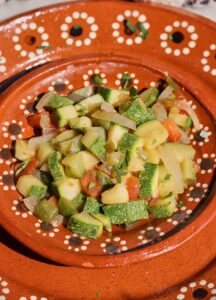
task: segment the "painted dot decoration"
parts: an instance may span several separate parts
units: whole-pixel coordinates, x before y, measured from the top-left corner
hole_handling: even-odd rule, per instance
[[[10,293],[10,289],[7,281],[5,280],[0,276],[0,300],[5,300],[9,294]]]
[[[17,161],[16,158],[13,157],[13,150],[6,144],[4,144],[0,150],[0,164],[4,164],[8,166],[9,166],[15,162]]]
[[[5,73],[6,71],[6,59],[3,55],[1,49],[0,52],[0,73]]]
[[[90,243],[90,240],[84,237],[81,237],[74,233],[71,235],[66,235],[65,238],[64,243],[67,247],[68,250],[75,251],[73,252],[85,251],[87,250]]]
[[[9,170],[11,171],[3,171],[3,172],[0,176],[0,189],[1,187],[4,191],[15,190],[16,190],[14,183],[14,174],[13,170]]]
[[[89,16],[86,12],[76,12],[76,11],[71,14],[71,16],[66,16],[63,24],[60,25],[61,34],[61,38],[66,41],[64,42],[69,46],[73,45],[74,47],[89,46],[92,42],[97,36],[97,32],[99,28],[98,26],[95,22],[95,18],[93,16]],[[83,29],[82,25],[83,21],[87,25],[88,29],[88,33],[86,34],[84,29]]]
[[[120,73],[117,74],[117,79],[115,81],[115,85],[118,86],[119,89],[126,88],[131,88],[132,86],[136,88],[137,89],[138,89],[139,79],[136,78],[136,74],[135,73],[131,73],[126,70],[124,72]],[[127,84],[125,84],[125,80],[123,78],[124,74],[128,74],[129,76],[129,80],[127,80]]]
[[[23,201],[19,200],[14,200],[11,209],[14,213],[16,216],[20,216],[25,219],[26,218],[30,215],[32,215],[34,214],[25,207],[27,206],[25,206]]]
[[[37,99],[30,95],[25,98],[26,99],[21,99],[21,102],[19,106],[20,110],[23,111],[24,115],[28,116],[26,115],[32,114],[37,112],[36,107],[36,105],[35,100]]]
[[[49,237],[51,238],[55,237],[56,234],[60,231],[58,227],[55,225],[45,223],[40,220],[39,220],[35,223],[36,233],[40,234],[45,237]]]
[[[48,300],[48,298],[44,297],[38,297],[34,295],[33,295],[26,297],[27,296],[22,296],[18,299],[21,300]]]
[[[113,28],[112,36],[116,39],[117,43],[121,44],[125,43],[126,45],[130,46],[134,44],[140,44],[146,39],[148,31],[150,27],[150,23],[147,20],[147,16],[142,13],[136,10],[130,11],[132,10],[126,10],[121,14],[120,14],[116,17],[116,21],[112,23],[112,30]],[[136,27],[134,33],[127,29],[126,22],[130,22],[133,27]],[[146,34],[144,35],[143,35],[141,30],[137,26],[138,22],[142,27]]]
[[[88,73],[83,74],[83,82],[84,86],[88,86],[94,84],[93,79],[95,75],[99,76],[100,80],[101,78],[102,84],[107,84],[107,81],[106,74],[102,72],[101,73],[99,69],[90,69],[86,72]]]
[[[73,89],[73,83],[72,85],[68,79],[58,78],[57,80],[53,80],[51,83],[51,84],[48,88],[49,91],[53,91],[57,93],[64,94],[64,93]]]
[[[197,33],[194,31],[196,30],[195,26],[191,25],[186,21],[175,21],[172,25],[168,25],[165,27],[164,32],[160,35],[160,39],[161,41],[160,46],[164,49],[165,53],[169,55],[173,54],[175,56],[186,55],[190,54],[191,50],[196,47],[196,42],[199,37]]]
[[[203,71],[207,73],[209,73],[213,76],[216,76],[216,68],[215,64],[216,50],[216,44],[211,44],[208,50],[203,51],[202,60],[201,58],[201,63],[203,66]]]
[[[139,244],[145,244],[150,241],[152,241],[158,239],[165,234],[158,225],[157,227],[152,226],[148,226],[140,231],[137,237]]]
[[[100,247],[101,247],[103,252],[109,254],[111,254],[120,253],[128,250],[127,243],[127,241],[118,236],[113,236],[115,237],[106,238],[104,242],[101,242]]]
[[[20,52],[19,53],[21,57],[27,57],[31,59],[34,58],[39,55],[43,55],[46,50],[50,47],[48,40],[49,40],[49,35],[45,31],[45,27],[39,25],[33,22],[27,23],[22,22],[24,23],[21,24],[16,26],[14,36],[13,34],[12,40],[14,43],[14,50],[18,52]]]
[[[213,300],[216,298],[212,295],[216,295],[216,289],[214,289],[215,284],[211,282],[207,282],[207,280],[203,279],[202,280],[194,282],[191,282],[187,285],[180,288],[179,292],[176,297],[177,300],[190,299],[199,300],[204,299],[208,300],[207,299]]]
[[[3,122],[3,126],[1,126],[1,130],[3,131],[3,137],[8,137],[12,140],[21,139],[23,137],[22,133],[26,130],[20,126],[24,125],[22,121],[11,120],[13,121],[9,122],[7,121]]]

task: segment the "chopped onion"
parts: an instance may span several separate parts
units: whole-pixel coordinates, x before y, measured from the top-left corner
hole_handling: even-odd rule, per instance
[[[112,122],[120,125],[131,129],[134,130],[136,129],[136,123],[133,121],[121,115],[116,112],[101,111],[97,111],[92,115],[94,118],[103,120],[110,121]]]
[[[40,169],[42,171],[49,172],[49,168],[48,163],[44,163],[44,165],[43,163]]]
[[[177,101],[176,100],[175,105],[178,109],[186,111],[190,116],[193,122],[195,130],[199,130],[200,128],[200,123],[198,118],[194,110],[184,101]]]
[[[41,176],[39,175],[41,175],[40,170],[36,169],[32,172],[32,174],[33,176],[40,180],[41,180]]]
[[[29,140],[29,145],[34,146],[38,146],[45,143],[49,142],[52,138],[56,136],[57,134],[56,129],[55,132],[50,132],[52,133],[45,134],[41,136],[34,137],[30,139]]]
[[[64,219],[64,217],[62,215],[58,214],[57,214],[51,221],[50,223],[54,226],[58,226],[62,224]]]
[[[49,115],[45,114],[42,114],[40,120],[40,127],[42,130],[42,134],[44,135],[55,131],[56,129],[57,128],[51,127],[50,128],[51,124],[51,123]]]
[[[190,142],[190,140],[187,134],[179,127],[178,128],[179,132],[181,133],[181,137],[179,141],[184,144],[189,144]]]
[[[48,103],[50,98],[53,94],[53,92],[49,92],[44,95],[42,97],[39,101],[36,106],[37,111],[41,111],[46,104]]]
[[[166,118],[167,120],[167,112],[164,106],[162,105],[164,104],[162,104],[158,102],[159,103],[154,104],[152,107],[153,113],[154,111],[155,118],[161,122],[163,122]]]
[[[160,100],[168,98],[173,95],[174,90],[173,87],[172,88],[169,84],[160,95],[158,98],[158,101],[160,101]]]
[[[34,196],[30,196],[28,197],[23,199],[23,201],[26,207],[29,211],[34,212],[35,207],[36,207],[39,202],[39,200]]]
[[[180,164],[177,159],[173,150],[170,149],[164,145],[163,146],[159,146],[159,151],[161,159],[163,162],[168,172],[171,174],[174,181],[174,184],[173,189],[179,194],[183,193],[184,189],[184,182],[181,168]]]
[[[110,112],[115,111],[115,110],[112,105],[106,102],[103,102],[101,105],[101,110],[107,111]]]
[[[94,93],[94,86],[88,86],[83,88],[82,88],[74,91],[68,94],[67,97],[73,101],[75,102],[73,103],[77,103],[84,99],[93,95]]]

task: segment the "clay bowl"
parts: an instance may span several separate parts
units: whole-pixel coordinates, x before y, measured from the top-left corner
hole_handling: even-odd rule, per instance
[[[0,40],[5,58],[2,70],[3,89],[8,83],[8,78],[17,72],[25,70],[22,77],[15,82],[2,94],[0,105],[1,129],[0,148],[0,179],[1,199],[0,222],[4,228],[31,249],[57,262],[64,264],[93,268],[117,266],[149,259],[175,249],[199,233],[215,216],[215,190],[214,171],[216,158],[215,151],[216,142],[214,118],[216,114],[215,93],[215,32],[212,23],[162,7],[141,4],[115,3],[115,12],[112,2],[71,3],[43,9],[41,14],[34,12],[3,25]],[[104,232],[103,236],[96,241],[77,236],[62,226],[54,227],[43,223],[26,210],[14,185],[13,168],[15,161],[13,154],[14,140],[21,138],[31,137],[33,133],[26,120],[27,116],[35,113],[35,104],[44,92],[53,91],[65,95],[71,90],[90,84],[92,75],[99,74],[107,86],[120,88],[122,72],[129,72],[132,78],[131,83],[140,89],[158,84],[163,77],[163,71],[168,71],[173,78],[183,87],[182,94],[194,108],[200,120],[202,129],[198,132],[191,131],[190,136],[192,144],[196,150],[196,160],[200,167],[196,185],[186,190],[181,197],[185,204],[171,218],[143,223],[128,232],[116,226],[112,234]],[[141,41],[125,32],[124,21],[128,17],[133,23],[137,19],[144,24],[149,34],[146,39]],[[27,73],[26,69],[49,60],[53,61]],[[82,29],[79,33],[73,33],[74,26],[79,24]],[[208,134],[205,138],[199,133],[203,130]],[[155,21],[160,15],[160,22]],[[55,23],[51,22],[55,17]],[[110,16],[108,21],[106,15]]]

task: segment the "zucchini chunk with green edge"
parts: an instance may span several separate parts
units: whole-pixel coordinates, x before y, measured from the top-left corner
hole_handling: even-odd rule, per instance
[[[59,134],[51,140],[51,143],[54,144],[60,143],[73,138],[76,136],[76,131],[71,129],[72,130],[66,130]]]
[[[176,108],[174,107],[170,109],[169,113],[168,118],[173,120],[177,125],[185,129],[189,129],[191,127],[192,123],[192,119],[188,115],[180,113],[180,111]]]
[[[105,214],[97,213],[99,214],[95,214],[92,216],[103,224],[103,228],[109,232],[112,232],[112,225],[110,221],[110,218],[109,217],[104,215]]]
[[[99,160],[92,154],[88,151],[82,151],[80,152],[83,158],[85,169],[87,171],[92,170],[99,162]]]
[[[196,183],[196,164],[193,160],[189,159],[185,159],[181,164],[182,172],[183,172],[183,176],[185,181],[188,186],[193,184]]]
[[[90,150],[95,156],[101,160],[104,160],[105,158],[106,151],[105,147],[106,143],[104,139],[100,137],[99,137],[95,143],[93,143],[90,149]]]
[[[166,197],[167,198],[157,200],[153,205],[149,207],[149,210],[154,217],[157,218],[165,218],[170,216],[174,213],[177,208],[177,203],[176,199],[174,195],[170,195],[172,196]]]
[[[157,120],[152,120],[142,124],[136,129],[134,133],[138,136],[142,137],[144,140],[144,146],[145,148],[150,150],[155,148],[166,141],[168,137],[168,133],[167,131],[161,123]]]
[[[58,196],[71,200],[73,199],[80,194],[81,190],[80,182],[78,179],[68,178],[63,178],[65,179],[54,181],[52,184],[53,189],[55,193]]]
[[[84,149],[83,144],[82,146],[81,140],[83,137],[83,135],[78,135],[71,139],[67,140],[64,141],[57,144],[56,145],[55,147],[65,156],[71,153],[76,153]]]
[[[56,109],[54,113],[54,118],[58,127],[63,127],[69,124],[70,119],[79,117],[76,111],[74,106],[72,105],[68,105],[70,106],[66,106]]]
[[[125,203],[111,205],[105,206],[103,208],[105,215],[109,217],[112,224],[122,224],[128,222],[130,222],[143,219],[147,219],[149,214],[148,213],[147,207],[148,205],[147,201],[143,200],[135,200],[137,201],[132,201]]]
[[[46,189],[47,187],[38,179],[32,175],[24,175],[20,177],[17,182],[16,187],[20,194],[21,194],[25,197],[28,197],[31,190],[31,188],[36,186],[43,189],[44,191],[44,193],[46,193]]]
[[[157,99],[159,94],[159,90],[155,87],[151,87],[139,94],[139,97],[147,107],[151,106]]]
[[[122,115],[132,120],[136,123],[137,126],[145,122],[155,119],[154,114],[151,108],[146,108],[145,104],[144,104],[139,100],[134,100],[129,107]]]
[[[69,122],[70,127],[78,131],[85,132],[87,129],[92,127],[92,123],[91,119],[85,116],[81,116],[83,117],[75,118],[71,119]]]
[[[49,169],[51,174],[55,181],[56,180],[60,180],[64,178],[65,177],[64,170],[60,162],[61,158],[61,156],[60,152],[55,151],[51,153],[48,158],[48,163]]]
[[[58,94],[52,93],[48,93],[50,94],[46,94],[42,97],[49,97],[49,99],[47,103],[44,107],[46,107],[50,109],[56,109],[61,108],[65,106],[68,106],[73,104],[72,100],[69,99],[65,97]],[[42,98],[41,99],[42,101]]]
[[[106,146],[109,150],[109,151],[113,151],[117,149],[118,147],[118,145],[123,135],[128,132],[128,128],[126,128],[122,126],[116,124],[112,124],[108,131],[108,137],[107,141]]]
[[[91,214],[99,214],[100,210],[100,205],[98,201],[96,200],[98,199],[87,197],[84,207],[83,212]]]
[[[65,167],[65,172],[68,177],[79,178],[81,178],[84,174],[86,170],[85,167],[83,157],[81,152],[77,152],[79,153],[71,154],[67,155],[62,161],[62,163]]]
[[[82,116],[87,114],[95,110],[100,107],[102,102],[104,102],[104,100],[102,96],[98,94],[97,94],[83,100],[77,104],[76,103],[75,108],[79,116]]]
[[[44,198],[45,195],[47,190],[47,186],[43,185],[45,186],[32,185],[29,192],[28,196],[34,196],[39,200],[43,198]]]
[[[103,224],[99,221],[90,215],[84,212],[82,212],[82,213],[71,216],[68,223],[68,229],[69,229],[75,233],[80,236],[83,236],[87,238],[91,238],[95,239],[101,236],[103,231]]]
[[[29,142],[25,140],[17,140],[15,146],[15,157],[19,160],[24,161],[33,157],[34,155],[35,157],[35,149],[29,145]]]
[[[82,141],[83,145],[99,159],[102,160],[105,158],[106,151],[105,146],[105,132],[103,128],[97,127],[93,127],[89,129],[84,136],[81,141]]]
[[[22,172],[26,167],[29,163],[30,161],[30,159],[26,159],[28,160],[23,161],[15,171],[14,174],[16,176]]]
[[[103,204],[111,204],[124,203],[129,201],[129,197],[127,188],[125,184],[123,183],[119,183],[112,187],[112,188],[107,190],[101,194],[101,200]]]
[[[75,206],[73,201],[71,200],[67,200],[69,199],[63,198],[61,197],[59,200],[58,205],[59,213],[65,217],[70,217],[70,216],[78,213],[78,212]]]
[[[74,205],[78,211],[79,212],[81,212],[83,209],[85,202],[86,197],[81,193],[80,192],[77,196],[72,199],[72,201],[74,204]]]
[[[144,171],[141,172],[139,178],[139,182],[141,187],[140,190],[139,196],[141,197],[150,196],[154,198],[157,197],[158,193],[158,165],[154,164],[151,164],[146,162],[144,167]]]
[[[41,200],[35,208],[34,212],[37,217],[43,221],[43,222],[48,223],[55,217],[58,211],[58,209],[51,204],[48,200],[44,199],[45,200]]]
[[[119,106],[124,103],[128,101],[129,99],[129,91],[124,90],[120,90],[111,88],[104,87],[100,87],[99,86],[98,91],[102,96],[105,101],[109,103],[115,107],[115,106]]]
[[[84,99],[93,95],[94,93],[94,86],[89,86],[75,90],[68,94],[68,98],[75,102],[75,103],[80,101]]]
[[[40,164],[41,165],[49,160],[48,159],[48,158],[51,153],[54,152],[54,148],[51,144],[47,143],[40,145],[36,155],[36,157]]]

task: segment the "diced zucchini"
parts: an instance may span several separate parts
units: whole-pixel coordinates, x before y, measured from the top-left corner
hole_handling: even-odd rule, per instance
[[[91,119],[85,116],[82,116],[82,117],[71,119],[69,122],[70,127],[74,129],[82,132],[86,132],[86,130],[92,127],[92,123]]]
[[[189,185],[193,185],[196,181],[196,165],[194,161],[190,159],[185,159],[181,164],[181,166],[183,174],[184,180],[187,186]]]
[[[103,128],[99,127],[93,127],[89,129],[88,129],[85,135],[83,136],[82,141],[83,145],[88,149],[92,148],[91,147],[98,139],[100,137],[104,139],[105,139],[105,130]]]
[[[14,174],[16,176],[22,172],[26,167],[29,163],[30,161],[30,159],[26,159],[28,160],[23,161],[15,171]]]
[[[85,170],[88,171],[93,169],[99,162],[99,160],[93,155],[89,152],[87,151],[81,151],[80,154],[82,155],[84,163]]]
[[[158,167],[159,173],[159,183],[158,187],[159,191],[159,195],[162,199],[163,198],[167,197],[167,195],[172,194],[177,195],[177,194],[174,187],[175,187],[175,183],[172,176],[167,170],[164,165],[159,165],[159,169]]]
[[[72,199],[72,203],[73,201],[75,208],[79,211],[77,212],[81,212],[83,209],[85,202],[85,196],[81,193],[79,193],[76,197]]]
[[[137,126],[145,122],[155,119],[154,114],[151,108],[146,108],[145,104],[138,99],[138,100],[133,101],[130,106],[123,114],[126,117],[132,120],[136,123]]]
[[[146,148],[145,153],[147,158],[147,162],[150,163],[155,164],[159,164],[160,160],[160,155],[157,149],[155,149],[147,150]]]
[[[91,214],[99,214],[100,210],[100,205],[98,201],[96,200],[98,199],[87,197],[84,207],[83,212]]]
[[[46,94],[42,97],[49,97],[49,99],[47,103],[44,107],[46,107],[50,109],[55,109],[70,105],[74,104],[73,103],[71,100],[63,96],[53,93],[48,93],[50,94]],[[42,99],[41,97],[41,99],[40,102]]]
[[[58,211],[58,209],[51,204],[48,200],[44,199],[45,200],[41,200],[35,208],[34,212],[37,217],[43,221],[43,222],[48,223],[55,217]]]
[[[169,113],[168,117],[174,121],[177,125],[184,128],[185,129],[186,129],[190,128],[192,124],[192,120],[189,116],[185,114],[181,114],[179,110],[177,108],[173,107],[172,107],[169,112]]]
[[[113,182],[107,175],[100,171],[97,171],[97,177],[99,181],[103,187],[103,190],[106,190],[112,187],[113,187],[114,183]]]
[[[144,103],[148,108],[150,106],[156,101],[159,94],[159,90],[155,87],[151,87],[139,94],[139,97]]]
[[[86,86],[88,87],[81,88],[71,92],[71,93],[68,94],[68,98],[75,102],[75,103],[80,101],[84,99],[93,95],[94,93],[94,87],[92,86]]]
[[[119,106],[124,103],[128,101],[129,99],[129,91],[124,90],[112,89],[114,88],[99,87],[98,90],[99,92],[102,96],[104,100],[108,102],[115,107],[115,106]]]
[[[55,151],[51,153],[48,158],[48,163],[49,169],[51,173],[52,177],[53,175],[54,180],[60,180],[64,178],[65,177],[64,170],[60,162],[61,158],[61,154],[59,152]]]
[[[49,187],[51,184],[53,180],[53,179],[50,173],[46,171],[40,170],[40,178],[43,184],[44,184]]]
[[[111,204],[124,203],[129,201],[129,197],[127,188],[125,184],[123,183],[118,183],[112,188],[107,190],[101,194],[101,200],[103,204]]]
[[[103,224],[99,221],[95,219],[95,218],[84,212],[82,212],[82,213],[71,216],[68,223],[68,229],[72,230],[75,233],[80,236],[84,236],[87,238],[93,238],[95,239],[102,235],[103,229]]]
[[[76,153],[80,151],[84,148],[81,142],[83,135],[78,135],[71,139],[61,142],[56,145],[56,148],[65,156],[71,153]]]
[[[157,197],[158,193],[158,165],[154,164],[149,164],[151,163],[146,162],[144,167],[144,171],[141,172],[139,177],[139,181],[141,186],[139,196],[141,197],[150,196],[154,198]]]
[[[79,153],[71,154],[67,155],[62,161],[62,163],[66,168],[65,167],[65,172],[68,177],[79,178],[81,178],[84,174],[86,170],[85,169],[84,161],[81,152],[77,152]]]
[[[74,106],[72,105],[68,105],[70,106],[66,106],[56,109],[55,114],[54,114],[56,122],[58,127],[63,127],[69,124],[70,119],[79,117]]]
[[[32,186],[36,186],[44,188],[46,188],[46,186],[38,179],[32,175],[22,175],[18,180],[16,185],[17,189],[21,195],[22,194],[25,197],[29,196],[29,192],[30,192]]]
[[[109,121],[104,120],[96,119],[93,118],[93,125],[95,126],[99,126],[105,129],[106,130],[108,130],[110,127],[111,122]]]
[[[105,214],[98,213],[100,214],[95,214],[92,216],[103,224],[103,228],[109,232],[112,232],[112,226],[110,220],[110,218],[109,217],[104,215]]]
[[[109,151],[113,151],[117,149],[119,142],[124,134],[128,132],[128,129],[122,126],[116,124],[112,124],[108,131],[108,137],[107,141],[106,146]]]
[[[135,132],[136,135],[142,137],[144,140],[144,147],[150,150],[155,148],[161,144],[165,142],[168,137],[168,132],[158,120],[154,120],[146,122],[138,127]]]
[[[97,94],[83,100],[77,104],[76,103],[75,108],[79,116],[82,116],[91,112],[100,107],[102,102],[104,102],[104,101],[103,97],[99,94]]]
[[[122,152],[118,151],[116,152],[110,152],[106,154],[106,161],[109,166],[117,165],[122,159],[124,155]]]
[[[65,178],[65,179],[54,181],[52,185],[55,193],[59,196],[66,199],[71,200],[73,199],[80,194],[81,190],[80,181],[77,179],[69,178]]]
[[[54,144],[60,143],[73,138],[76,136],[76,131],[74,130],[66,130],[64,131],[56,136],[56,137],[51,140],[51,143]]]
[[[34,196],[39,200],[43,198],[44,198],[45,195],[47,190],[47,186],[43,185],[45,186],[32,185],[29,192],[28,196]]]
[[[143,200],[135,200],[137,201],[132,201],[125,203],[118,204],[105,206],[103,208],[105,215],[109,217],[112,224],[122,224],[126,222],[130,222],[143,219],[147,219],[148,218],[148,214],[147,205],[148,207],[147,201]]]
[[[15,157],[19,160],[24,161],[31,158],[35,156],[35,149],[30,145],[29,145],[28,141],[24,140],[17,140],[15,146]]]
[[[156,218],[165,218],[170,216],[174,213],[177,208],[177,203],[176,199],[174,195],[172,195],[168,197],[163,199],[160,199],[153,203],[155,204],[151,206],[150,205],[149,209],[152,215]]]
[[[127,151],[131,152],[132,151],[136,151],[137,145],[138,144],[140,140],[139,137],[133,134],[129,133],[124,133],[119,143],[118,149],[122,152],[127,152]]]
[[[73,201],[71,200],[67,200],[69,199],[63,198],[61,197],[58,203],[59,213],[65,217],[68,217],[77,213],[78,213],[78,212],[75,206]]]
[[[165,146],[169,149],[173,151],[174,151],[176,157],[179,162],[183,162],[183,160],[188,159],[189,159],[193,160],[195,155],[195,150],[192,145],[188,145],[179,143],[166,143]]]
[[[48,160],[49,155],[53,152],[54,152],[54,149],[52,145],[48,143],[45,143],[40,145],[36,155],[38,162],[39,160],[40,165],[41,165],[47,162]]]
[[[99,137],[96,142],[95,141],[89,150],[99,159],[102,160],[104,160],[106,152],[105,145],[105,140],[103,138]]]

